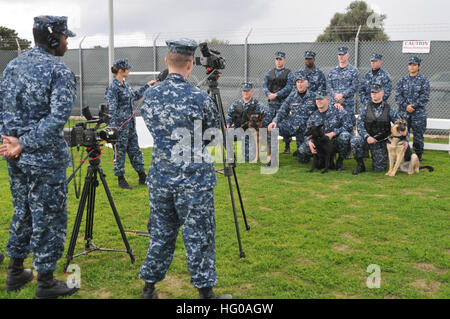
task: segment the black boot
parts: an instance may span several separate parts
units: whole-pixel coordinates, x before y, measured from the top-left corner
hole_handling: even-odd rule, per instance
[[[35,299],[55,299],[59,297],[67,296],[71,295],[80,289],[78,288],[69,288],[65,282],[56,280],[53,276],[53,272],[47,273],[38,273],[38,281],[37,285]]]
[[[139,185],[146,185],[146,177],[147,177],[145,173],[144,172],[140,172],[142,173],[139,173]]]
[[[290,154],[290,142],[285,142],[285,148],[283,154]]]
[[[357,168],[351,173],[354,175],[356,175],[360,173],[365,172],[365,167],[364,163],[363,158],[358,158],[356,159],[357,163]]]
[[[2,263],[4,259],[4,256],[1,252],[0,254],[0,263]]]
[[[15,291],[21,289],[24,285],[33,280],[33,273],[31,269],[24,269],[23,264],[23,259],[19,259],[11,258],[8,268],[8,272],[6,280],[6,291]]]
[[[158,299],[158,296],[155,287],[154,283],[147,283],[146,281],[144,288],[142,292],[141,299]]]
[[[344,159],[340,154],[336,162],[336,170],[341,171],[345,170],[344,169],[344,167],[343,163]]]
[[[207,287],[205,288],[199,288],[200,299],[232,299],[232,296],[229,294],[218,296],[214,293],[212,287]]]
[[[422,158],[422,154],[418,153],[415,154],[419,157],[418,158],[421,166],[423,163]]]
[[[126,189],[133,189],[127,182],[124,177],[125,176],[119,176],[118,178],[118,182],[119,188]]]

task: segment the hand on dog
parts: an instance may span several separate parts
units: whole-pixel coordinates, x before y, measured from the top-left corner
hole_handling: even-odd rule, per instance
[[[23,147],[20,145],[19,140],[18,138],[12,136],[8,136],[2,135],[3,143],[4,144],[0,146],[0,155],[6,156],[5,157],[5,158],[10,159],[18,158],[22,151],[23,151]]]
[[[277,96],[278,95],[274,93],[270,93],[269,95],[268,93],[268,99],[272,101],[275,100],[276,100]]]
[[[334,132],[330,132],[324,135],[328,136],[331,141],[336,135],[336,133]]]
[[[308,144],[310,148],[312,154],[317,154],[317,151],[315,146],[313,142],[309,142]]]

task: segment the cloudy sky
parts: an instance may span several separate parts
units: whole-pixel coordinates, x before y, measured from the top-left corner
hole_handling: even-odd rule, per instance
[[[322,33],[335,12],[344,12],[351,0],[334,1],[330,0],[317,0],[313,1],[295,0],[171,0],[160,1],[140,0],[114,0],[114,26],[116,46],[142,45],[151,46],[157,36],[157,45],[163,45],[166,39],[185,36],[200,41],[214,37],[236,43],[243,43],[250,30],[249,43],[271,42],[305,42],[314,41]],[[108,0],[0,0],[0,25],[16,30],[21,38],[32,40],[32,17],[44,14],[55,15],[65,15],[69,17],[69,28],[77,33],[77,37],[69,40],[70,47],[77,47],[84,36],[83,48],[98,45],[106,46],[108,42]],[[450,2],[443,0],[427,0],[425,6],[423,0],[400,1],[396,0],[366,0],[376,12],[386,14],[385,30],[391,40],[450,40],[450,22],[448,18]]]

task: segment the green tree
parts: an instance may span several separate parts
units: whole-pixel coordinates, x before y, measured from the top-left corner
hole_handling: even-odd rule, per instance
[[[203,42],[206,42],[211,45],[228,45],[231,43],[227,40],[221,40],[214,37],[212,39],[208,40],[208,39]]]
[[[24,50],[30,48],[31,42],[25,39],[23,39],[19,38],[16,31],[12,29],[10,29],[6,27],[0,26],[0,50],[16,50],[18,49],[16,39],[18,40],[21,50]]]
[[[365,1],[353,1],[347,8],[345,13],[336,13],[331,20],[329,25],[321,35],[317,38],[316,42],[329,42],[354,41],[359,27],[361,26],[359,37],[360,41],[385,41],[390,38],[385,33],[383,27],[383,23],[387,16],[384,14],[377,14],[374,10],[369,7]]]

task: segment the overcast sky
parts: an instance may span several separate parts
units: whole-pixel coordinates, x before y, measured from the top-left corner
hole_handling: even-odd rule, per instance
[[[253,29],[249,37],[249,43],[274,42],[313,42],[329,23],[335,12],[343,13],[352,0],[333,1],[329,0],[316,0],[312,1],[294,0],[169,0],[162,1],[138,0],[114,0],[115,46],[144,45],[152,45],[154,39],[159,34],[157,45],[163,45],[165,40],[184,36],[200,41],[214,37],[236,43],[243,43],[249,31]],[[77,47],[82,38],[86,36],[83,47],[98,45],[106,46],[108,33],[108,0],[75,0],[71,1],[53,0],[0,0],[0,25],[16,30],[21,38],[32,40],[32,25],[34,16],[43,15],[65,15],[69,17],[69,28],[77,34],[76,38],[68,39],[71,48]],[[447,15],[450,10],[450,2],[443,0],[411,0],[407,1],[389,0],[368,0],[367,2],[376,12],[386,14],[385,31],[392,40],[450,40],[450,22]]]

